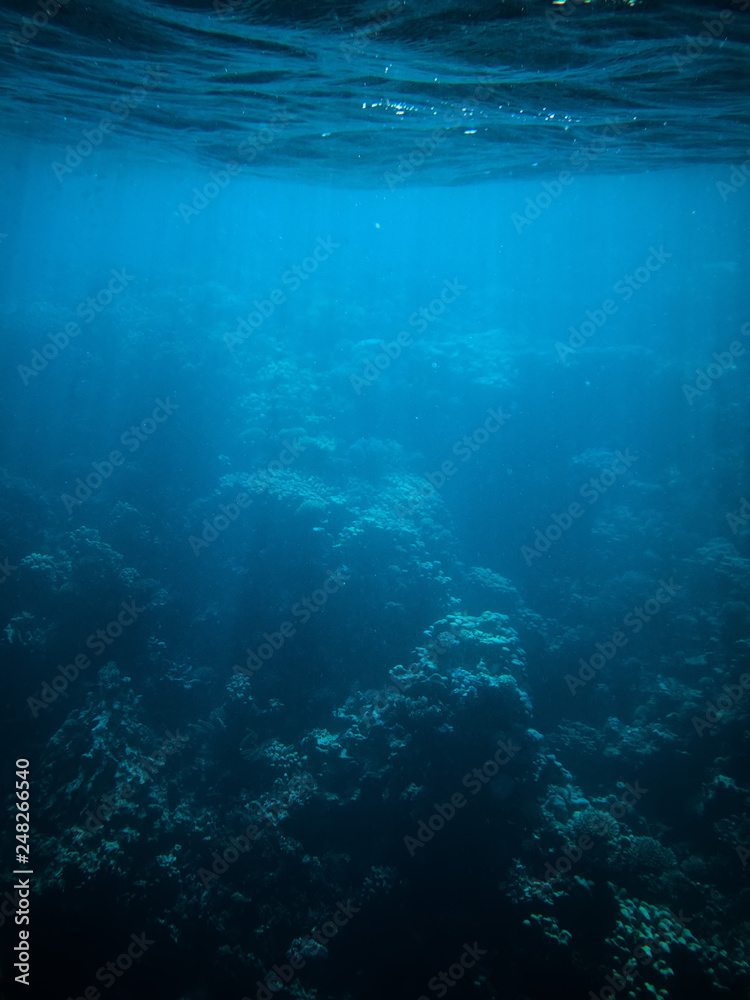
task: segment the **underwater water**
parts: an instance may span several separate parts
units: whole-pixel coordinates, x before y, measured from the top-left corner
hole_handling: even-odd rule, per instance
[[[664,2],[334,2],[17,0],[0,8],[0,413],[0,622],[3,803],[0,998],[84,1000],[463,1000],[747,1000],[750,988],[750,289],[749,0],[694,5]]]

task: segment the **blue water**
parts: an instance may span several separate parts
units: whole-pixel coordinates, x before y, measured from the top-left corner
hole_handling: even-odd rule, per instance
[[[748,785],[750,529],[747,54],[745,5],[397,5],[300,8],[284,3],[73,5],[44,15],[10,4],[0,11],[5,58],[0,185],[0,646],[4,662],[5,894],[0,902],[0,997],[188,1000],[360,1000],[400,998],[738,1000],[748,993]]]

